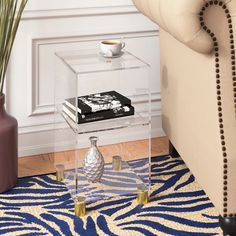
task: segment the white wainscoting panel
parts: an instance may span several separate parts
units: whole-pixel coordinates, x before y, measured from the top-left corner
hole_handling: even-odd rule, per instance
[[[7,97],[7,108],[10,113],[18,119],[19,125],[19,156],[31,155],[50,152],[54,151],[53,128],[53,81],[55,69],[55,52],[59,51],[95,48],[101,40],[112,38],[123,38],[126,43],[126,49],[149,63],[152,67],[151,71],[153,102],[152,106],[153,114],[153,136],[162,136],[163,132],[161,128],[160,88],[159,79],[159,36],[158,27],[146,18],[136,11],[130,0],[101,0],[97,1],[93,0],[39,0],[30,0],[24,15],[20,26],[9,66],[7,83],[6,87]],[[60,146],[69,148],[71,140],[62,140],[56,145],[60,151]],[[133,139],[138,135],[136,134],[129,139]]]

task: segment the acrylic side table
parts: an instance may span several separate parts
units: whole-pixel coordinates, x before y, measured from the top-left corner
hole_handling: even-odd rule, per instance
[[[137,195],[137,204],[144,204],[148,202],[148,192],[150,188],[151,150],[150,80],[149,76],[150,66],[142,60],[128,52],[124,51],[122,56],[115,58],[105,58],[100,55],[98,50],[88,50],[56,52],[55,81],[55,113],[54,117],[55,131],[55,156],[54,160],[57,173],[57,180],[65,183],[75,203],[75,214],[79,216],[84,216],[86,205],[94,202],[125,195]],[[82,111],[77,110],[78,101],[78,97],[84,96],[90,94],[102,93],[108,91],[115,91],[130,99],[135,111],[134,115],[123,117],[91,122],[82,124],[78,124],[79,114]],[[98,168],[102,169],[102,177],[97,181],[88,176],[95,174],[90,172],[89,160],[85,158],[91,145],[91,141],[94,137],[98,138],[97,145],[99,151],[104,159],[104,163],[97,162]],[[70,109],[70,116],[65,111],[63,106],[68,98],[74,102],[76,109]],[[140,148],[137,150],[137,141],[139,141]],[[63,153],[69,157],[67,158],[63,157]]]

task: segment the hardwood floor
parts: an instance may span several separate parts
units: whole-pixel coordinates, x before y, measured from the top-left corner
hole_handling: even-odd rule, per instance
[[[66,152],[51,153],[34,156],[20,157],[19,160],[19,177],[24,177],[28,176],[44,174],[51,173],[55,172],[55,166],[54,168],[55,163],[62,163],[66,164],[66,168],[73,166],[75,162],[75,151],[64,151]],[[118,154],[122,152],[122,154],[126,156],[126,160],[132,160],[142,158],[148,156],[148,150],[145,148],[147,140],[141,140],[143,141],[127,142],[122,144],[116,145],[111,145],[100,147],[99,148],[103,155],[106,163],[111,162],[111,158],[114,154],[116,150]],[[164,155],[168,153],[168,139],[165,137],[158,138],[152,139],[152,151],[151,149],[152,156],[157,156]],[[82,149],[76,155],[83,156],[87,149]]]

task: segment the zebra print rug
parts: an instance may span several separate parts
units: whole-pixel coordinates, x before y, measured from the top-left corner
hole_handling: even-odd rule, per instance
[[[88,204],[87,211],[87,216],[83,218],[78,218],[74,216],[73,209],[74,205],[69,193],[63,184],[55,181],[55,174],[24,178],[20,179],[16,188],[4,194],[0,194],[0,235],[25,236],[35,236],[48,235],[59,236],[63,235],[68,236],[74,236],[78,235],[85,236],[139,236],[143,235],[150,236],[164,235],[191,236],[217,235],[221,233],[218,224],[218,214],[210,201],[198,184],[182,160],[178,158],[174,159],[168,156],[153,158],[152,169],[152,189],[150,203],[144,206],[136,204],[136,196],[130,195],[98,202]],[[139,166],[142,160],[133,162],[133,166]]]

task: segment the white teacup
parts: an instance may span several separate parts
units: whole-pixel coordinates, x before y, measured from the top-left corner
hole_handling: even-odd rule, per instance
[[[103,41],[100,43],[100,47],[101,53],[105,56],[109,57],[116,56],[120,55],[123,48],[125,47],[125,43],[118,40],[105,40],[107,41]]]

